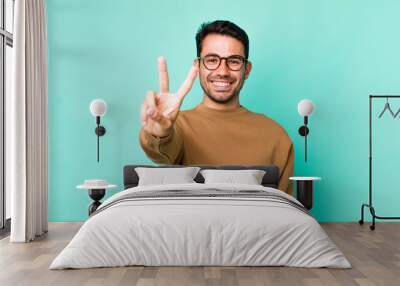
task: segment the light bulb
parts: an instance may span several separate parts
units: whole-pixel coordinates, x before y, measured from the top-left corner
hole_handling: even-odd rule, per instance
[[[313,112],[314,108],[314,105],[312,101],[308,99],[302,99],[298,104],[298,113],[302,116],[304,117],[309,115]]]
[[[106,113],[107,109],[107,105],[105,101],[101,99],[94,99],[90,104],[90,111],[93,116],[104,116]]]

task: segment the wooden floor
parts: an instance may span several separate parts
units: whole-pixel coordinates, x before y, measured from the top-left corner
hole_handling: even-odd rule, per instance
[[[279,267],[129,267],[76,270],[48,270],[49,264],[79,229],[82,223],[50,223],[48,234],[32,243],[10,244],[8,237],[0,241],[0,286],[35,285],[66,285],[70,286],[81,285],[133,285],[142,286],[165,285],[169,286],[190,285],[224,285],[228,286],[243,285],[291,285],[381,285],[385,286],[400,285],[400,223],[378,223],[376,231],[370,231],[367,225],[360,226],[356,223],[327,223],[321,224],[332,239],[344,253],[352,264],[353,268],[348,270],[332,269],[314,269]]]

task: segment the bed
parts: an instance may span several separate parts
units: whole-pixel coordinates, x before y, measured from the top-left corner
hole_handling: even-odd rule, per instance
[[[136,265],[153,266],[273,266],[351,268],[350,264],[343,254],[330,239],[318,223],[296,199],[276,189],[279,181],[279,169],[275,166],[198,166],[203,170],[212,169],[235,170],[265,170],[260,185],[229,183],[205,183],[202,175],[198,172],[193,183],[147,185],[138,185],[139,177],[135,169],[139,167],[152,168],[156,166],[138,165],[128,165],[123,169],[124,190],[108,198],[83,225],[71,241],[52,262],[50,269],[109,267]],[[183,166],[157,166],[157,168],[179,168]]]

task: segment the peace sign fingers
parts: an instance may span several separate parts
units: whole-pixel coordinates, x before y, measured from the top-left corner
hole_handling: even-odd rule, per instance
[[[192,65],[192,66],[188,74],[186,79],[180,88],[177,93],[178,97],[182,100],[190,90],[192,88],[193,84],[196,79],[198,72],[198,68],[196,65]]]
[[[167,66],[166,61],[164,57],[159,57],[158,60],[159,75],[160,83],[160,92],[161,94],[165,94],[169,93],[169,80]]]

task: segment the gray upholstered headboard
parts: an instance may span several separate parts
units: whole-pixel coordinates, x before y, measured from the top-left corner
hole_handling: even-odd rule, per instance
[[[251,166],[233,165],[211,166],[213,165],[189,165],[192,166],[196,166],[202,169],[224,169],[228,170],[249,169],[263,170],[266,171],[262,181],[262,185],[268,187],[278,188],[279,182],[279,168],[274,165],[255,165]],[[162,168],[169,167],[169,168],[173,167],[177,168],[184,167],[189,167],[186,165],[163,165],[159,166],[149,165],[128,165],[123,168],[123,175],[124,189],[138,186],[139,177],[134,169],[137,167],[155,167]],[[204,183],[204,179],[200,173],[198,173],[194,180],[199,183]]]

